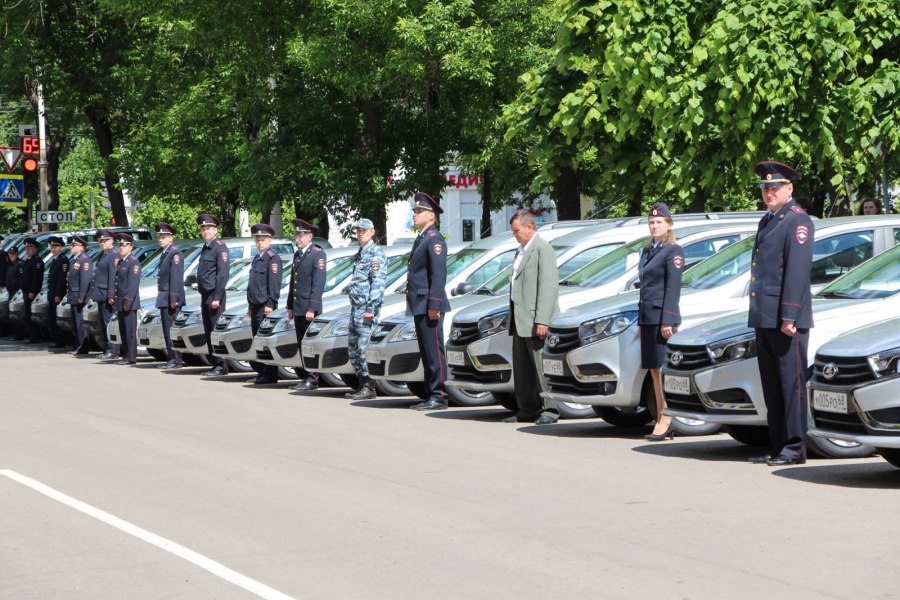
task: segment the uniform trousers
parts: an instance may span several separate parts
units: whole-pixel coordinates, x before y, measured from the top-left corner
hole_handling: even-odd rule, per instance
[[[178,351],[174,350],[171,337],[171,328],[174,322],[175,317],[180,309],[167,306],[160,308],[160,317],[166,348],[167,356],[167,360],[173,362],[177,365],[182,365],[183,361],[182,354]]]
[[[295,330],[298,343],[298,353],[302,361],[302,341],[309,326],[312,321],[307,321],[305,314],[294,317]],[[295,372],[300,380],[306,380],[317,383],[319,378],[319,374],[307,371],[304,367],[294,367]]]
[[[442,312],[438,319],[430,319],[427,314],[419,315],[414,315],[414,324],[424,372],[424,382],[426,390],[424,401],[432,400],[446,404],[448,400],[445,384],[448,373],[445,353],[443,328],[444,316]]]
[[[253,336],[256,335],[262,322],[266,317],[265,309],[266,304],[260,305],[250,305],[249,309],[251,317],[251,328]],[[254,361],[250,361],[251,367],[261,376],[274,381],[278,379],[278,365],[269,365]]]
[[[805,437],[807,430],[808,405],[806,390],[808,375],[807,355],[809,336],[809,329],[798,329],[796,335],[791,337],[774,328],[756,328],[757,353],[758,363],[767,411],[767,418],[770,441],[770,456],[782,454],[790,458],[805,457],[806,453]]]
[[[48,298],[48,309],[47,318],[51,341],[52,341],[55,347],[62,347],[64,344],[64,333],[60,328],[57,321],[57,315],[56,310],[59,304]]]
[[[201,294],[201,313],[205,336],[208,349],[208,359],[213,368],[220,368],[227,373],[228,369],[227,364],[224,359],[213,354],[211,342],[211,334],[218,319],[225,312],[225,299],[223,299],[216,310],[211,307],[211,294]]]
[[[550,390],[547,381],[543,373],[541,353],[544,341],[536,336],[520,336],[516,330],[514,315],[511,310],[510,319],[510,332],[512,339],[513,374],[518,411],[516,416],[520,420],[533,420],[544,414],[558,418],[559,411],[555,400],[542,398],[541,393]]]
[[[73,331],[75,342],[74,350],[80,353],[87,352],[89,343],[88,340],[89,338],[87,330],[84,324],[83,312],[85,303],[79,304],[77,302],[71,305],[71,311]]]
[[[371,334],[377,322],[377,316],[370,321],[366,321],[364,317],[365,307],[351,307],[351,315],[348,333],[348,348],[349,360],[357,376],[361,379],[368,379],[369,375],[368,367],[366,361],[366,351]]]
[[[137,321],[137,310],[131,310],[127,311],[121,310],[117,312],[120,334],[122,358],[128,360],[132,364],[136,363],[136,355],[137,341],[136,337]]]
[[[23,293],[24,299],[24,333],[29,340],[35,342],[41,341],[41,335],[37,324],[32,321],[32,305],[34,300],[28,298],[28,294]]]
[[[105,300],[101,302],[98,301],[98,308],[100,315],[103,329],[102,330],[102,336],[106,341],[105,352],[109,354],[119,355],[121,351],[120,345],[111,342],[108,335],[108,327],[115,312],[114,305]],[[74,306],[73,308],[73,315],[74,313]]]

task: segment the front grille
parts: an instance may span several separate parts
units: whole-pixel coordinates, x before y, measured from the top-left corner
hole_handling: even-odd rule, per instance
[[[284,359],[291,358],[297,354],[299,346],[295,341],[294,343],[290,343],[276,346],[277,353]]]
[[[379,362],[377,363],[368,363],[368,370],[370,375],[379,376],[384,376],[385,370],[385,362]]]
[[[756,414],[755,408],[741,409],[737,410],[720,408],[711,408],[703,404],[699,395],[695,393],[689,395],[675,394],[668,392],[664,392],[665,400],[670,407],[695,412],[704,412],[710,414],[747,415]],[[752,405],[752,401],[744,390],[739,388],[729,388],[731,389],[718,390],[707,393],[708,399],[718,404],[728,404],[735,405],[739,404]]]
[[[870,411],[868,416],[882,424],[890,424],[895,425],[900,424],[900,407],[889,408]]]
[[[217,343],[212,346],[214,354],[219,354],[226,355],[228,354],[228,350],[224,342]]]
[[[206,338],[204,334],[197,334],[199,335],[190,336],[188,338],[192,346],[197,347],[201,346],[206,344]]]
[[[177,348],[182,349],[186,348],[185,342],[179,337],[172,339],[172,344],[174,348]]]
[[[322,368],[334,368],[342,365],[348,362],[349,358],[348,351],[346,348],[336,348],[334,349],[330,349],[325,352],[322,358]]]
[[[450,338],[453,344],[463,346],[468,344],[478,339],[479,337],[478,323],[463,323],[453,322],[451,330]]]
[[[311,357],[303,356],[302,359],[304,365],[304,369],[314,371],[319,368],[319,356]]]
[[[577,328],[562,329],[550,327],[544,345],[544,351],[550,354],[565,354],[580,345],[580,338]],[[559,340],[551,346],[550,343],[554,338]]]
[[[616,388],[616,382],[597,382],[587,383],[576,380],[568,371],[568,366],[566,366],[567,376],[557,376],[551,375],[547,376],[549,387],[551,391],[567,394],[580,395],[609,395],[615,392]]]
[[[229,325],[234,317],[230,315],[222,315],[217,321],[214,330],[220,332],[227,331]]]
[[[706,346],[682,346],[669,344],[667,348],[667,365],[672,369],[682,371],[691,371],[711,366],[712,362],[707,351]],[[680,352],[682,358],[677,366],[673,363],[672,357],[676,352]]]
[[[420,363],[420,358],[418,353],[411,353],[393,357],[390,361],[390,366],[388,372],[390,376],[410,373],[416,370]]]
[[[869,366],[868,361],[864,358],[835,357],[817,354],[815,360],[812,381],[828,385],[841,386],[860,384],[876,379]],[[835,375],[830,379],[826,379],[824,375],[825,366],[830,364],[834,365],[837,369]]]
[[[263,320],[258,329],[257,335],[268,336],[272,333],[276,325],[280,320],[280,318],[274,318],[268,317]]]
[[[476,383],[482,383],[486,384],[493,383],[505,383],[510,381],[512,370],[508,370],[484,372],[476,370],[470,363],[465,366],[451,366],[450,369],[451,378],[457,380]]]
[[[370,337],[370,343],[376,343],[381,341],[386,338],[389,333],[399,325],[396,323],[384,322],[379,325],[377,333],[373,333]]]
[[[256,355],[259,360],[275,360],[269,348],[264,346],[263,349],[256,349]]]
[[[866,434],[868,432],[857,413],[842,414],[823,411],[813,409],[812,414],[813,420],[816,426],[825,429],[856,434]]]

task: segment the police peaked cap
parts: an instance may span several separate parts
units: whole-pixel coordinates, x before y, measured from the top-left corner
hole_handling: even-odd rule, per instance
[[[775,161],[763,161],[754,166],[754,171],[760,178],[759,184],[761,188],[771,187],[775,187],[789,183],[792,183],[800,178],[800,174],[791,167],[783,163]]]
[[[649,217],[664,217],[670,219],[672,218],[671,213],[667,205],[661,202],[658,202],[653,204],[648,214]]]
[[[57,236],[52,236],[48,238],[48,241],[49,245],[53,246],[54,245],[61,246],[65,245],[63,239]]]
[[[129,244],[133,244],[133,238],[130,234],[126,233],[117,233],[114,239],[121,245]]]
[[[39,245],[35,237],[26,237],[24,243],[25,247],[31,246],[36,248],[40,246]]]
[[[114,239],[113,234],[108,230],[102,229],[97,231],[96,236],[99,241],[110,240]]]
[[[176,231],[175,227],[167,223],[163,222],[157,222],[155,226],[155,230],[157,234],[175,235]]]
[[[441,208],[440,204],[427,194],[423,192],[417,192],[414,197],[414,204],[413,208],[418,208],[428,210],[434,212],[435,214],[439,214],[443,213],[443,209]]]
[[[295,234],[300,233],[305,233],[310,232],[314,233],[318,231],[318,227],[302,219],[297,218],[292,220],[292,224],[294,225],[295,229]]]
[[[255,236],[267,236],[272,237],[275,233],[274,228],[267,224],[263,223],[259,223],[251,226],[251,234]]]
[[[198,216],[196,220],[197,224],[201,226],[206,225],[210,225],[218,227],[220,223],[220,219],[212,215],[205,213],[203,213]]]
[[[87,247],[88,243],[86,239],[84,237],[80,236],[74,236],[72,239],[71,244],[73,245],[78,244],[84,246],[82,247]]]

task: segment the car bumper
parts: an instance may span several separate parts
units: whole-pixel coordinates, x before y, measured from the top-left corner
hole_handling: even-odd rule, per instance
[[[512,378],[512,336],[505,331],[500,333],[476,340],[466,345],[446,344],[446,352],[450,376],[446,384],[468,392],[491,392],[514,393],[514,382]]]
[[[354,370],[349,361],[348,346],[348,336],[326,337],[317,337],[312,339],[304,338],[302,346],[303,367],[309,371],[321,373],[354,374]]]
[[[749,358],[691,371],[680,371],[664,367],[662,373],[664,393],[668,407],[663,414],[725,425],[748,425],[765,426],[767,422],[767,413],[763,397],[759,370],[756,358]],[[668,379],[678,379],[689,384],[689,394],[671,392],[674,382]]]
[[[251,327],[248,326],[222,332],[214,330],[211,334],[211,344],[213,348],[213,354],[219,357],[241,361],[245,361],[256,360],[256,353],[253,347],[254,340]]]
[[[273,364],[285,367],[304,367],[297,342],[295,330],[291,329],[264,336],[257,335],[253,340],[251,352],[254,360],[266,364]]]
[[[810,435],[858,443],[878,448],[900,448],[900,377],[870,381],[858,386],[827,386],[813,380],[809,386],[809,401],[812,415]],[[817,408],[817,395],[823,392],[842,395],[846,401],[842,403],[846,410],[834,408],[833,403],[828,403],[831,407],[828,411]]]
[[[209,350],[206,341],[206,337],[202,323],[198,323],[181,327],[172,327],[170,333],[174,350],[182,353],[203,355],[208,354]]]
[[[423,381],[424,374],[417,340],[408,340],[406,341],[372,344],[367,347],[366,357],[369,373],[372,378],[396,381]]]

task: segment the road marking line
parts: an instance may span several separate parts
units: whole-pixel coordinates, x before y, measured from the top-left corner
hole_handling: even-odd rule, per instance
[[[121,531],[177,556],[201,568],[218,577],[267,600],[296,600],[291,597],[253,579],[236,572],[213,560],[163,537],[157,535],[65,494],[35,480],[8,469],[1,469],[0,474],[80,512],[103,522]]]

